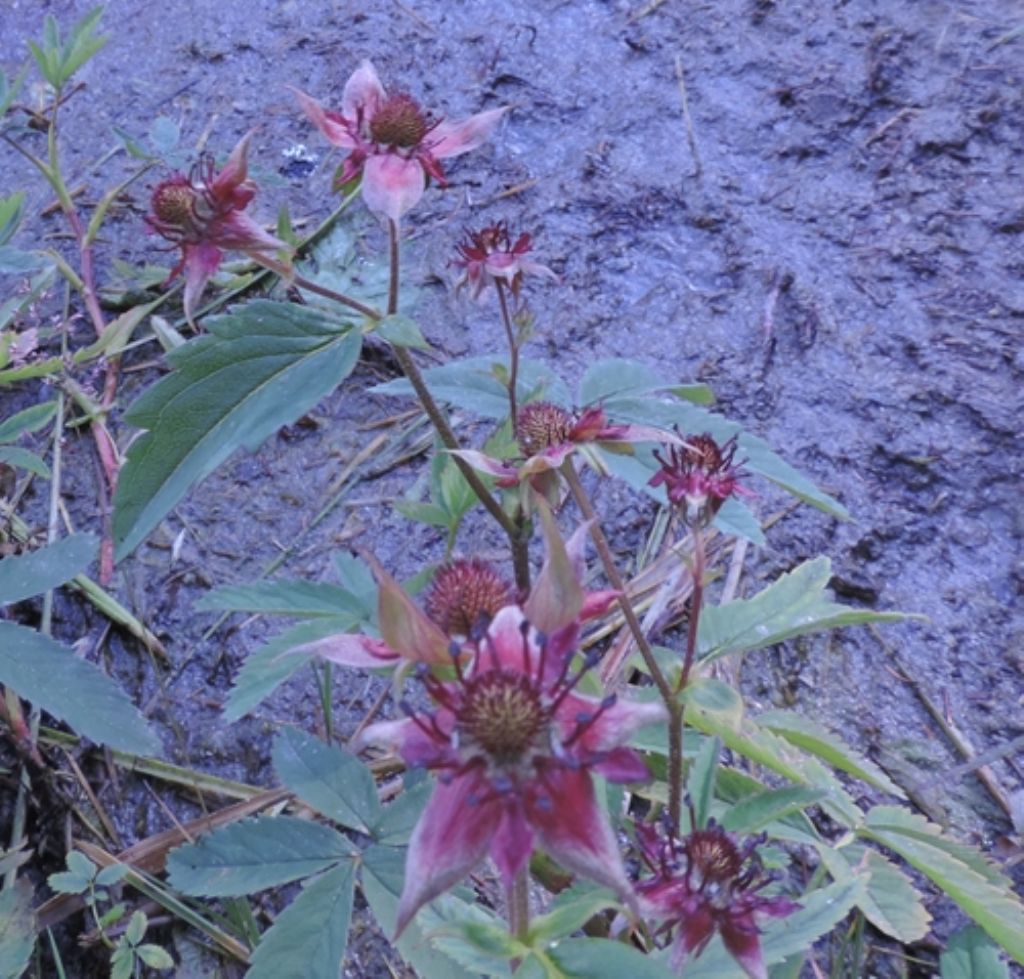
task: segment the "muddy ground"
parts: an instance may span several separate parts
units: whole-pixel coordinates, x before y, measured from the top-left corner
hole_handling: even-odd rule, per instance
[[[87,85],[64,111],[67,168],[93,198],[127,171],[123,154],[86,173],[116,142],[113,125],[142,136],[161,114],[180,124],[183,145],[223,153],[254,126],[252,165],[264,184],[255,211],[270,220],[283,200],[312,226],[330,209],[328,147],[300,115],[284,86],[294,83],[330,103],[359,59],[372,57],[385,81],[453,117],[507,103],[515,108],[490,147],[453,163],[448,191],[431,191],[412,218],[411,277],[422,283],[417,314],[429,339],[448,355],[484,353],[501,345],[494,312],[451,296],[448,257],[463,226],[503,218],[535,236],[538,255],[559,273],[563,285],[536,291],[538,333],[526,355],[551,361],[572,382],[593,359],[626,353],[676,378],[712,384],[721,408],[844,501],[855,520],[842,524],[804,506],[770,530],[768,547],[750,553],[743,595],[819,552],[833,559],[836,591],[849,603],[921,613],[927,620],[884,629],[885,644],[863,628],[758,654],[744,668],[748,695],[755,705],[797,703],[921,790],[937,817],[988,849],[1011,830],[1006,818],[969,774],[951,782],[944,773],[961,761],[891,662],[891,649],[979,752],[1024,733],[1020,468],[1022,282],[1024,71],[1024,8],[997,0],[971,3],[797,0],[719,0],[715,3],[483,2],[227,2],[111,0],[104,19],[111,43],[81,74]],[[314,411],[311,423],[284,431],[255,455],[236,457],[189,498],[119,571],[114,587],[166,641],[179,670],[162,674],[127,639],[112,634],[101,654],[162,729],[169,759],[207,771],[270,785],[266,735],[282,723],[316,723],[316,692],[305,674],[249,718],[228,728],[217,709],[246,653],[277,630],[277,623],[239,621],[204,638],[215,617],[192,608],[211,585],[252,580],[286,543],[300,542],[280,573],[329,580],[332,550],[367,547],[397,574],[410,574],[444,549],[438,532],[405,524],[389,504],[416,480],[416,463],[368,476],[315,532],[299,537],[342,467],[375,435],[364,428],[404,406],[364,392],[387,375],[387,364],[370,363]],[[92,3],[7,0],[0,61],[12,73],[47,11],[67,25]],[[170,263],[143,229],[144,191],[111,222],[100,258]],[[38,214],[50,201],[24,162],[0,145],[4,190],[26,189],[32,218],[15,243],[26,247],[63,228]],[[607,485],[597,492],[621,548],[636,547],[654,506]],[[96,519],[95,470],[84,438],[70,447],[69,500],[84,527]],[[167,827],[169,818],[142,793],[129,805],[107,793],[128,842]],[[338,695],[340,733],[355,726],[377,691],[361,679]],[[86,611],[62,605],[64,639],[102,636],[104,624]],[[1020,757],[995,763],[994,772],[1009,794],[1024,784]],[[124,377],[122,406],[157,375],[152,369]],[[285,153],[302,143],[320,165],[297,167]],[[762,483],[757,506],[767,516],[783,501]],[[370,974],[376,945],[351,962],[352,974]],[[941,932],[958,920],[937,904]]]

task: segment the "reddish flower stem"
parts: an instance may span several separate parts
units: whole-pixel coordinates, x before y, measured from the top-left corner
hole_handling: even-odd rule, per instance
[[[454,461],[480,501],[506,534],[511,549],[516,587],[525,593],[529,591],[530,579],[528,552],[528,539],[489,491],[473,468],[458,456],[453,456]],[[407,349],[398,345],[391,346],[405,376],[412,386],[422,406],[447,450],[457,450],[461,447],[443,411],[433,398],[417,365]],[[397,312],[399,277],[399,247],[397,223],[389,219],[391,270],[388,306],[389,316]]]
[[[513,936],[522,941],[526,940],[530,920],[529,907],[529,878],[527,864],[516,875],[507,892],[507,900],[510,932]]]
[[[510,407],[510,415],[513,436],[518,438],[518,420],[517,393],[519,358],[519,347],[512,321],[507,301],[505,284],[499,279],[495,279],[495,284],[498,297],[504,326],[509,346],[510,358],[510,367],[507,387]]]

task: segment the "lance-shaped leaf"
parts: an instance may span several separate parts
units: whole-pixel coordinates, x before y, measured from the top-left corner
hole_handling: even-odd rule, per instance
[[[750,600],[737,600],[720,606],[709,606],[702,611],[699,627],[698,653],[706,663],[730,653],[747,651],[772,645],[800,635],[868,622],[895,622],[906,617],[900,613],[882,613],[845,606],[831,601],[826,589],[832,571],[829,558],[821,557],[805,563],[783,576]]]
[[[128,555],[182,498],[189,487],[209,474],[241,446],[254,448],[280,427],[298,419],[339,384],[354,368],[361,345],[361,335],[306,307],[259,300],[205,322],[209,332],[167,354],[168,361],[176,370],[145,392],[126,414],[126,421],[148,431],[131,446],[118,483],[113,524],[118,560]]]
[[[98,552],[98,540],[93,534],[79,533],[62,539],[52,544],[27,554],[3,558],[0,562],[0,605],[20,601],[61,585],[86,569]]]
[[[74,653],[45,635],[13,623],[0,621],[0,683],[10,687],[21,696],[61,720],[89,739],[131,753],[143,755],[160,753],[160,743],[124,692],[92,663],[78,658]]]

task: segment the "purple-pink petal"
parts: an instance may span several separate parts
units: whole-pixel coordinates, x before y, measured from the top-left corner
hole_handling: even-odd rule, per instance
[[[346,125],[337,114],[327,110],[315,99],[299,89],[291,89],[304,113],[331,143],[340,147],[350,149],[356,145]]]
[[[301,645],[289,650],[288,655],[310,654],[339,665],[357,668],[379,668],[391,666],[400,659],[400,655],[384,642],[362,635],[350,633],[340,633]]]
[[[624,899],[633,904],[633,894],[623,866],[617,841],[602,807],[596,801],[592,780],[588,771],[560,766],[550,766],[530,787],[527,797],[527,815],[537,835],[540,846],[569,871],[580,874],[613,889]]]
[[[406,158],[394,153],[374,154],[367,159],[363,169],[362,195],[370,211],[384,215],[397,222],[404,214],[418,203],[424,192],[426,179],[423,168],[418,160]]]
[[[751,979],[767,979],[767,970],[764,961],[760,941],[760,932],[751,913],[746,915],[728,915],[720,924],[720,930],[724,946],[735,959]]]
[[[470,151],[478,147],[489,137],[509,107],[504,107],[479,113],[460,122],[443,121],[433,129],[427,141],[431,155],[439,159],[450,158]]]
[[[458,882],[485,856],[502,816],[502,805],[481,776],[467,773],[446,784],[439,781],[412,835],[406,860],[404,885],[398,908],[395,937],[399,936],[420,907]]]
[[[342,101],[342,113],[346,118],[355,121],[361,109],[368,120],[373,117],[378,107],[386,98],[385,90],[372,63],[368,60],[364,60],[348,79],[343,90]]]
[[[534,833],[524,813],[521,799],[515,797],[505,801],[501,820],[491,844],[490,853],[505,883],[510,885],[518,872],[526,865],[533,848]]]
[[[191,322],[195,307],[209,279],[217,270],[224,255],[219,248],[206,242],[195,244],[183,244],[183,264],[185,279],[185,286],[183,303],[186,316]]]
[[[651,774],[646,763],[638,752],[626,747],[618,747],[608,752],[594,768],[600,775],[610,782],[619,783],[643,783],[650,780]]]

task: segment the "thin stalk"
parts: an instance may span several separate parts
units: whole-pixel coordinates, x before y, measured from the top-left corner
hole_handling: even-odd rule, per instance
[[[681,701],[675,700],[668,704],[669,715],[668,732],[669,755],[668,776],[668,810],[672,830],[677,834],[680,830],[683,789],[683,753],[684,705]]]
[[[530,918],[529,909],[529,888],[528,865],[524,865],[516,875],[512,883],[508,889],[507,896],[510,931],[513,936],[521,941],[526,941]]]
[[[511,548],[516,587],[524,591],[528,590],[530,582],[527,543],[525,536],[486,487],[474,469],[458,456],[453,456],[454,461],[480,501],[506,534]],[[420,402],[446,449],[453,451],[461,447],[443,411],[433,398],[418,367],[407,348],[392,344],[393,351],[405,376],[412,386]],[[397,311],[399,280],[399,248],[397,223],[389,219],[391,267],[388,306],[388,315],[394,315]]]
[[[505,284],[499,279],[495,279],[495,283],[504,326],[509,346],[510,358],[510,365],[508,385],[508,392],[513,436],[518,437],[518,426],[517,391],[519,360],[519,347],[507,301]]]
[[[697,645],[699,622],[703,601],[705,566],[706,562],[703,535],[699,524],[695,523],[690,530],[693,541],[693,568],[692,577],[693,583],[690,601],[690,613],[684,662],[678,686],[679,691],[685,689],[694,662]]]
[[[274,259],[254,253],[251,257],[257,264],[273,272],[300,289],[305,290],[335,301],[352,309],[375,321],[379,321],[383,316],[379,311],[353,298],[321,285],[296,273],[286,265]]]
[[[666,705],[670,708],[674,699],[672,689],[656,660],[650,645],[629,600],[625,583],[616,566],[605,536],[597,520],[594,508],[569,458],[561,467],[561,471],[567,482],[571,492],[585,519],[590,522],[590,532],[609,582],[619,593],[619,605],[649,671]]]

